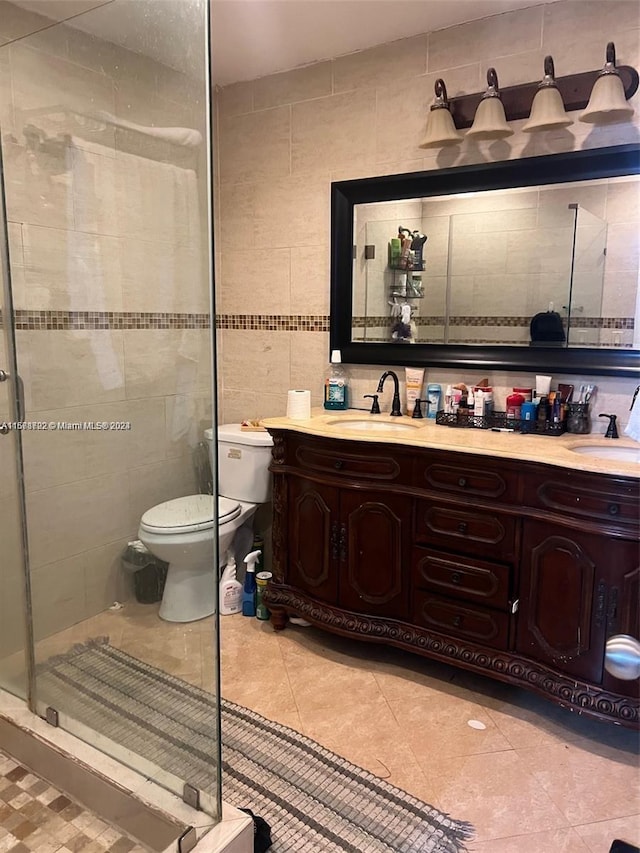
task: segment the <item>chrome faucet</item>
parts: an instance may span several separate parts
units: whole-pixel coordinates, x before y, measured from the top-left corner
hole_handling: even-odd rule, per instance
[[[392,377],[394,384],[394,391],[392,403],[392,408],[390,414],[392,416],[402,416],[399,389],[399,382],[397,374],[393,371],[387,371],[382,374],[378,385],[377,392],[381,394],[386,379],[390,376]]]

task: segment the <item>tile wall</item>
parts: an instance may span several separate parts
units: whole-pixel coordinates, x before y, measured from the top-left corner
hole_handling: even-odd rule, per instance
[[[323,375],[328,356],[328,332],[319,323],[317,331],[295,326],[295,315],[329,316],[330,183],[334,181],[547,154],[587,147],[601,147],[637,141],[640,124],[640,95],[631,99],[636,111],[631,122],[598,128],[577,122],[565,131],[530,134],[522,133],[523,121],[512,123],[516,133],[507,140],[474,143],[466,140],[460,147],[432,151],[419,149],[437,76],[445,79],[450,96],[482,91],[487,67],[495,65],[502,87],[541,79],[544,55],[553,54],[558,76],[602,67],[607,40],[614,40],[619,64],[640,65],[640,9],[634,0],[610,0],[606,3],[559,0],[399,41],[280,74],[225,87],[217,93],[218,145],[217,301],[220,362],[219,385],[222,389],[221,420],[285,414],[287,388],[309,388],[314,405],[321,405]],[[635,382],[598,376],[598,411],[615,411],[624,425]],[[365,393],[371,393],[383,368],[362,366],[351,369],[355,406]],[[531,381],[531,374],[488,373],[498,397],[513,386]],[[250,326],[253,313],[288,317],[289,326],[274,324],[272,330]],[[480,374],[459,376],[444,370],[428,370],[427,381],[480,380]],[[636,240],[633,261],[618,285],[621,291],[636,286],[638,265]],[[560,381],[585,381],[586,377],[562,377]]]
[[[45,424],[99,422],[131,424],[130,428],[106,431],[53,429],[23,432],[35,631],[40,638],[90,616],[131,595],[130,579],[121,572],[120,555],[127,542],[136,537],[140,515],[156,503],[197,490],[193,451],[211,420],[211,361],[204,144],[191,150],[115,126],[104,114],[145,126],[204,129],[203,71],[197,80],[63,24],[42,30],[52,22],[2,1],[0,13],[0,109],[19,371],[25,384],[26,420]],[[10,652],[20,638],[14,594],[2,599],[15,602],[0,614],[0,652]],[[4,562],[18,560],[14,522],[3,533],[2,583],[15,583]],[[1,447],[3,472],[12,470],[13,459],[4,440]],[[14,496],[1,484],[0,507],[15,506]]]

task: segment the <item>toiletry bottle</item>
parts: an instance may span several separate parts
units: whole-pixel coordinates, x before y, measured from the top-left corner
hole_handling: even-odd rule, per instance
[[[428,418],[435,419],[440,408],[441,386],[435,383],[430,383],[427,388],[427,402],[428,400],[427,415]]]
[[[229,552],[227,563],[221,577],[219,588],[219,607],[221,615],[226,615],[238,613],[242,610],[243,586],[236,578],[236,563],[233,554]]]
[[[242,600],[242,612],[244,616],[256,616],[256,577],[255,568],[257,560],[261,552],[257,550],[251,552],[245,557],[244,561],[246,565],[246,572]]]
[[[327,371],[324,387],[324,408],[331,410],[345,410],[349,408],[348,379],[348,375],[341,363],[341,351],[336,349],[332,351],[331,358],[331,362]]]

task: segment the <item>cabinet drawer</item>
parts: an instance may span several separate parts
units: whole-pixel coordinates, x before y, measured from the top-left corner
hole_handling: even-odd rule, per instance
[[[413,617],[416,624],[437,632],[487,645],[497,649],[508,649],[509,625],[510,618],[508,614],[463,603],[427,592],[417,592],[414,598]]]
[[[511,571],[510,566],[464,557],[459,557],[428,549],[414,548],[413,555],[413,583],[415,587],[431,590],[444,595],[507,610],[509,604],[509,587]]]
[[[516,501],[518,477],[516,472],[509,469],[507,460],[498,468],[493,468],[490,462],[485,462],[472,457],[467,464],[449,463],[446,459],[431,461],[419,467],[416,486],[444,493],[487,499],[503,503]]]
[[[442,506],[425,501],[418,501],[416,505],[415,542],[451,548],[473,556],[480,555],[510,562],[513,558],[516,521],[514,517],[495,513],[462,509]]]
[[[321,447],[306,443],[295,448],[295,464],[307,471],[314,471],[352,478],[357,477],[371,481],[394,482],[401,480],[402,464],[404,457],[395,458],[390,454],[376,452],[377,448],[362,452],[351,451],[352,442],[341,441],[335,444],[335,447],[326,446]]]
[[[550,469],[547,473],[538,475],[531,479],[527,492],[526,500],[529,504],[572,516],[620,525],[636,530],[640,529],[640,481],[603,476],[598,477],[582,473]]]

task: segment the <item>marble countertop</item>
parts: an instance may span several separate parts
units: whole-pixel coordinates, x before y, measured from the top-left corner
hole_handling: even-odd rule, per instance
[[[312,416],[307,420],[295,420],[285,417],[268,418],[261,421],[267,429],[283,429],[321,437],[354,441],[396,444],[531,461],[584,471],[640,478],[640,461],[625,460],[576,452],[575,448],[586,445],[595,448],[595,452],[612,453],[618,448],[628,447],[636,450],[640,460],[640,444],[627,437],[606,440],[601,434],[548,436],[451,427],[436,424],[433,419],[412,419],[406,416],[373,415],[361,410],[328,412],[321,408],[312,410]]]

